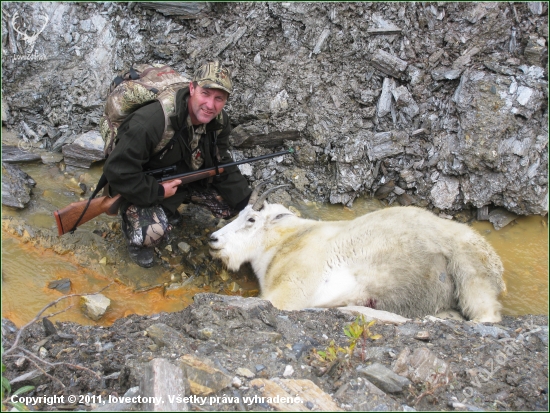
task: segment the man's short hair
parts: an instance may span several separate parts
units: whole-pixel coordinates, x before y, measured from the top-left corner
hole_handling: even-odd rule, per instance
[[[233,89],[232,81],[228,69],[224,67],[217,61],[213,61],[201,66],[194,74],[192,83],[204,88],[211,88],[225,90],[228,94],[232,94]]]

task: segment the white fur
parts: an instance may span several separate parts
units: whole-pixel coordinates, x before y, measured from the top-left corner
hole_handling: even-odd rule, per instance
[[[482,322],[499,322],[501,305],[496,297],[506,289],[502,277],[503,268],[500,259],[486,240],[466,225],[439,218],[430,212],[414,207],[395,207],[383,209],[349,221],[323,222],[298,218],[282,205],[265,203],[261,211],[255,211],[248,205],[234,221],[212,234],[210,238],[211,255],[222,260],[230,270],[238,270],[243,263],[250,262],[259,280],[262,298],[270,300],[278,309],[292,310],[314,307],[332,307],[350,305],[366,305],[412,318],[457,308],[468,318]]]

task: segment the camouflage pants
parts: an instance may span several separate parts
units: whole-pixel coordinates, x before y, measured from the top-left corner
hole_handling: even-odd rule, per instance
[[[165,211],[161,206],[145,207],[139,207],[131,204],[126,210],[121,213],[122,217],[122,228],[127,238],[130,245],[141,247],[150,247],[158,245],[165,237],[172,228],[169,222]],[[190,202],[205,206],[218,218],[228,218],[234,216],[238,211],[232,209],[218,193],[213,189],[209,189],[200,192],[193,190],[189,192],[189,196],[186,203]]]

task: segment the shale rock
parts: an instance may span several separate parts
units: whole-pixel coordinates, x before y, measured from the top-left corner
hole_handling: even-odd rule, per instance
[[[329,395],[324,392],[315,384],[309,380],[275,379],[271,380],[261,379],[256,379],[250,382],[252,386],[259,388],[265,398],[272,401],[268,403],[277,410],[288,411],[308,411],[312,410],[327,411],[342,411]]]
[[[71,282],[69,278],[65,278],[57,280],[48,283],[48,288],[53,289],[55,289],[63,293],[67,293],[70,291],[71,287]]]
[[[99,132],[95,131],[90,131],[78,137],[72,144],[63,146],[62,151],[64,156],[64,160],[67,165],[83,168],[89,168],[93,162],[99,161],[104,159],[104,142]]]
[[[184,376],[188,379],[190,386],[190,390],[193,395],[206,396],[217,392],[231,385],[231,378],[223,372],[190,355],[184,355],[179,360],[179,364],[184,373]]]
[[[36,183],[29,175],[22,171],[17,166],[2,162],[2,204],[8,206],[21,209],[25,207],[29,202],[32,189],[36,184]]]
[[[157,346],[177,347],[181,344],[183,340],[183,336],[172,328],[162,323],[158,323],[151,326],[146,330],[149,337],[154,341]]]
[[[390,393],[397,393],[401,392],[409,385],[410,381],[407,379],[398,375],[381,364],[379,363],[374,363],[366,367],[361,367],[357,370],[362,374],[365,375],[371,382],[384,391]]]
[[[19,147],[7,146],[2,145],[2,162],[14,163],[23,162],[33,162],[41,159],[41,156],[28,150],[25,150]],[[24,144],[23,140],[21,144]]]
[[[421,347],[414,350],[411,355],[411,351],[407,346],[399,355],[393,367],[394,372],[409,379],[415,383],[429,383],[432,387],[439,383],[448,382],[452,377],[449,364],[438,357],[426,347]]]
[[[425,3],[412,2],[302,3],[283,2],[221,3],[129,2],[83,3],[7,2],[3,9],[6,16],[19,15],[19,25],[38,35],[32,42],[19,36],[10,18],[2,21],[3,124],[23,140],[56,151],[63,150],[69,165],[84,167],[100,158],[99,151],[90,153],[70,140],[97,129],[111,80],[137,62],[165,63],[188,75],[206,60],[217,58],[231,69],[236,90],[226,107],[235,128],[234,143],[239,159],[265,154],[289,145],[307,149],[306,154],[282,163],[267,161],[242,167],[250,183],[273,176],[276,185],[291,182],[282,172],[292,165],[303,169],[308,183],[292,190],[297,198],[350,205],[359,195],[372,194],[392,179],[405,193],[388,195],[388,203],[395,201],[445,209],[445,214],[455,214],[462,208],[502,207],[518,215],[547,214],[548,184],[548,76],[547,72],[548,14],[545,2],[455,2]],[[443,188],[451,177],[458,182],[458,196],[455,186]]]
[[[369,327],[372,333],[382,336],[376,341],[358,342],[352,355],[342,354],[332,361],[321,358],[322,352],[330,348],[349,349],[350,341],[344,332],[357,318],[334,309],[311,309],[299,311],[280,311],[266,301],[254,298],[230,297],[207,293],[195,295],[194,303],[182,311],[148,316],[131,315],[117,321],[110,327],[80,325],[68,322],[56,323],[57,335],[68,339],[56,340],[46,334],[41,323],[29,325],[20,337],[20,345],[41,353],[54,368],[49,374],[59,379],[67,387],[56,390],[64,395],[79,394],[103,395],[105,385],[112,394],[136,396],[145,392],[139,389],[151,361],[161,359],[178,368],[185,359],[184,388],[178,396],[189,396],[188,410],[241,411],[262,411],[271,409],[301,411],[403,411],[446,410],[450,407],[494,411],[495,399],[507,404],[506,410],[547,411],[548,321],[546,316],[504,317],[498,325],[482,324],[429,317],[408,321],[400,325],[378,322]],[[146,331],[160,322],[183,336],[178,346],[155,346]],[[32,363],[18,367],[17,358],[5,357],[6,370],[3,374],[9,381],[37,369]],[[390,379],[390,383],[403,383],[401,391],[392,393],[381,389],[384,385],[379,382],[375,385],[362,372],[371,370],[373,365],[378,373],[372,375],[372,381]],[[6,349],[13,343],[18,331],[9,320],[2,320],[2,333]],[[48,395],[58,387],[58,382],[44,376],[32,381]],[[185,377],[190,380],[214,391],[207,396],[188,393]],[[130,406],[120,400],[106,410],[116,411],[141,409],[139,405]],[[163,388],[172,388],[171,377],[182,377],[169,367],[170,375],[160,381]],[[37,406],[40,410],[65,411],[67,406],[55,404],[51,406]],[[215,331],[208,340],[203,340],[197,332],[204,329]],[[294,371],[291,379],[281,378],[288,365]],[[421,331],[429,336],[429,342],[415,339]],[[89,369],[67,369],[60,361]]]
[[[499,230],[513,221],[517,218],[517,215],[512,213],[508,211],[503,208],[497,208],[489,213],[488,218],[491,223],[492,223],[496,230]]]

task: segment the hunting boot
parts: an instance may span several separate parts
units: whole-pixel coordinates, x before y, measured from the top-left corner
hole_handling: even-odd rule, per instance
[[[128,245],[128,251],[131,259],[138,265],[144,268],[150,268],[154,266],[154,247],[139,247],[132,245]]]
[[[168,223],[172,226],[176,226],[180,224],[182,221],[182,215],[176,210],[173,214],[172,212],[168,210],[163,208],[164,211],[166,215]]]
[[[128,245],[128,251],[129,255],[133,262],[140,266],[144,268],[150,268],[154,266],[154,247],[136,246],[130,243],[130,236],[128,235],[127,226],[124,218],[122,221],[122,231],[127,241]]]

